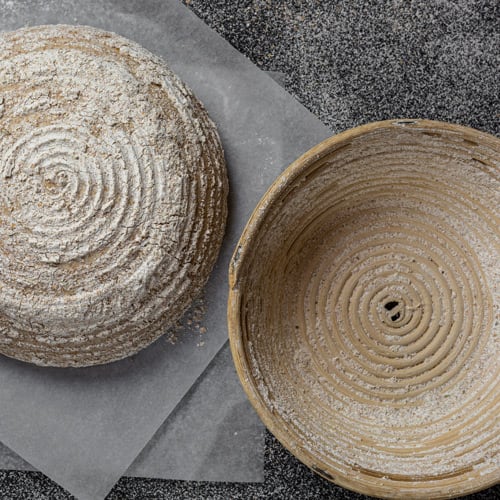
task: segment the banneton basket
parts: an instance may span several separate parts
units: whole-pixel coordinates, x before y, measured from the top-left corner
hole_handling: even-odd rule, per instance
[[[369,495],[392,498],[450,498],[486,488],[500,480],[499,257],[500,139],[469,128],[426,120],[392,120],[365,125],[330,138],[304,154],[279,177],[256,208],[236,248],[230,268],[229,333],[235,365],[246,393],[266,426],[296,457],[322,476],[342,486]]]

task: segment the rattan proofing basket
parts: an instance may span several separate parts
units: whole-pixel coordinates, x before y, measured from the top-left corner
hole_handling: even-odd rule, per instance
[[[264,423],[289,451],[317,473],[342,486],[369,495],[391,498],[447,498],[467,494],[495,484],[500,478],[499,258],[500,139],[463,126],[423,120],[391,120],[362,126],[325,140],[294,162],[275,182],[257,206],[240,239],[231,263],[228,318],[230,342],[236,368],[246,393]]]

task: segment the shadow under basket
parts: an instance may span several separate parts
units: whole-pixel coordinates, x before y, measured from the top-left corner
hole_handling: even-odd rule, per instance
[[[480,490],[500,481],[500,447],[499,264],[500,139],[469,128],[425,120],[392,120],[362,126],[330,138],[304,154],[280,176],[259,203],[245,229],[231,261],[228,313],[230,343],[237,371],[247,395],[266,426],[302,462],[327,479],[359,493],[388,498],[450,498]]]

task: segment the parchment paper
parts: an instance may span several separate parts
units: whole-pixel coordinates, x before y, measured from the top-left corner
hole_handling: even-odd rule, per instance
[[[239,383],[232,361],[228,343],[218,353],[205,371],[188,392],[182,401],[163,424],[124,475],[135,477],[208,481],[263,482],[264,426],[251,406]],[[0,442],[0,469],[11,470],[35,470],[32,466]]]
[[[26,25],[54,23],[86,24],[116,32],[134,40],[165,59],[170,66],[193,90],[204,103],[219,129],[226,154],[231,187],[229,224],[220,257],[205,292],[207,310],[203,323],[207,330],[202,348],[198,335],[186,331],[173,346],[163,338],[137,356],[111,365],[86,369],[42,369],[2,357],[0,364],[0,440],[22,457],[82,500],[102,498],[130,465],[204,370],[226,340],[227,266],[235,243],[252,209],[278,173],[299,155],[330,134],[327,128],[288,94],[176,0],[124,1],[88,0],[77,2],[51,0],[18,2],[0,0],[0,30],[11,30]]]

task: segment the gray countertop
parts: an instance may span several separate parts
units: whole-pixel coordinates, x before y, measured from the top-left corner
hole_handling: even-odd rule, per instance
[[[500,136],[500,4],[497,0],[417,1],[408,0],[376,1],[263,0],[227,2],[223,0],[185,0],[186,4],[201,18],[262,69],[268,71],[292,94],[335,132],[375,120],[398,117],[438,119],[470,126]],[[230,498],[319,499],[367,498],[333,485],[312,473],[285,450],[269,433],[266,437],[265,484],[198,483],[158,480],[123,478],[109,495],[108,499],[226,499]],[[0,471],[0,498],[5,499],[68,499],[73,497],[39,473]],[[487,500],[500,498],[500,486],[467,497]]]

